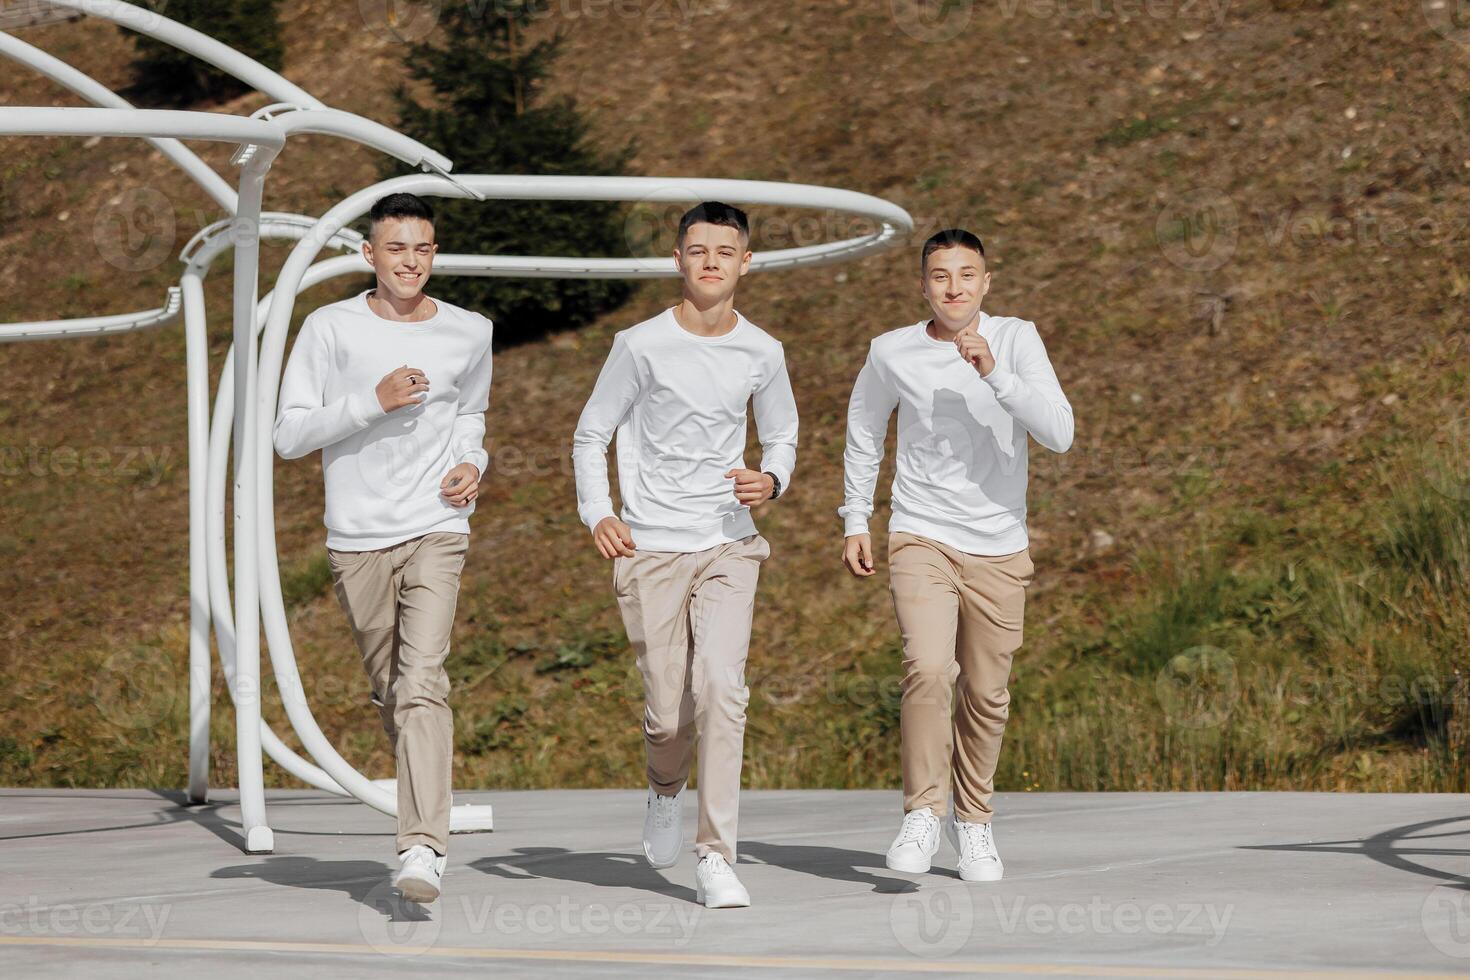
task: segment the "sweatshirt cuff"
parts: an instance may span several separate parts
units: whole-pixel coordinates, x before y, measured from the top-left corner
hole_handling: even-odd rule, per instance
[[[997,397],[1002,398],[1014,393],[1019,382],[1018,376],[1013,372],[1009,371],[997,364],[995,368],[987,375],[982,376],[982,380],[988,383]]]
[[[600,522],[608,517],[616,517],[610,500],[605,500],[591,502],[583,506],[580,510],[580,515],[584,523],[588,528],[592,532]]]
[[[483,479],[488,468],[489,457],[488,452],[481,448],[467,450],[461,454],[458,463],[469,463],[475,466]]]
[[[763,460],[759,472],[769,473],[780,481],[782,497],[789,489],[791,484],[792,468],[773,461],[768,463]]]
[[[364,395],[356,392],[348,397],[349,409],[354,419],[358,421],[360,427],[364,427],[387,415],[374,391]]]
[[[844,535],[848,537],[869,533],[869,522],[868,515],[849,513],[844,516]]]

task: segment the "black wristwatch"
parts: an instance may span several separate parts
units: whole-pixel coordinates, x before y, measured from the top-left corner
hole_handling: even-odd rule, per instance
[[[775,499],[779,497],[782,491],[782,485],[780,479],[774,474],[767,471],[764,474],[770,476],[773,482],[773,489],[769,499]]]

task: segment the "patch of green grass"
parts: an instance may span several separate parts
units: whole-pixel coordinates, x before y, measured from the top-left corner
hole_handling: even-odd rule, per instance
[[[333,580],[328,557],[325,552],[319,552],[304,560],[296,562],[281,571],[281,586],[284,603],[288,610],[309,602],[324,594],[330,589]]]
[[[627,641],[620,635],[609,630],[572,637],[556,646],[548,656],[537,662],[535,670],[539,673],[546,673],[570,670],[581,670],[622,653],[627,650]]]
[[[1176,129],[1178,125],[1178,119],[1173,117],[1147,117],[1140,119],[1133,119],[1116,125],[1098,137],[1096,141],[1099,146],[1114,147],[1122,147]]]

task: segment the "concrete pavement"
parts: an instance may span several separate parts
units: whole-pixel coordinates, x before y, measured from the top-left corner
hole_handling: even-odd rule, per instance
[[[457,794],[457,802],[493,802],[497,831],[453,837],[444,897],[431,907],[404,906],[391,895],[392,821],[364,806],[316,792],[272,791],[268,800],[277,853],[252,857],[238,851],[238,809],[228,791],[204,807],[183,807],[174,792],[0,789],[0,959],[5,975],[141,977],[186,970],[222,977],[271,975],[362,976],[430,970],[442,975],[589,976],[731,977],[757,969],[779,976],[1001,975],[1207,977],[1339,976],[1352,970],[1401,975],[1470,972],[1470,797],[1453,795],[1217,794],[999,794],[995,835],[1008,871],[1003,883],[961,883],[946,841],[930,875],[886,871],[882,855],[901,817],[895,791],[753,791],[743,795],[738,872],[753,896],[751,909],[711,911],[693,903],[693,853],[665,872],[647,868],[638,847],[644,794],[634,791],[539,791]],[[686,805],[686,835],[692,840],[695,813]]]

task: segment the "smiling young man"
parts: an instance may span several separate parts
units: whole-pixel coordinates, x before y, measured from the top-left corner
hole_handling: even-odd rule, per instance
[[[875,337],[850,397],[845,458],[843,563],[855,577],[868,578],[876,571],[868,524],[890,416],[898,408],[898,444],[889,533],[890,585],[904,646],[900,733],[905,817],[885,860],[891,870],[926,873],[936,852],[952,774],[955,811],[946,828],[959,856],[959,876],[968,881],[999,881],[1004,871],[991,828],[993,781],[1009,706],[1008,680],[1013,653],[1021,646],[1025,594],[1034,573],[1025,525],[1028,435],[1053,452],[1066,452],[1073,440],[1074,417],[1033,322],[989,315],[980,308],[990,284],[982,243],[970,232],[952,228],[930,237],[921,252],[921,288],[934,316]],[[953,709],[951,684],[959,693],[957,710]]]
[[[429,902],[438,897],[447,854],[453,744],[447,659],[471,516],[488,455],[483,447],[492,368],[492,324],[487,318],[424,294],[437,249],[430,205],[412,194],[392,194],[375,203],[363,255],[376,272],[375,288],[316,310],[305,319],[285,370],[273,440],[278,453],[289,460],[322,449],[328,559],[336,591],[363,659],[373,698],[396,757],[399,870],[393,881],[408,901]]]
[[[644,856],[655,869],[673,866],[683,848],[682,801],[698,738],[699,804],[696,899],[711,908],[748,906],[750,898],[733,871],[748,688],[744,676],[759,568],[770,552],[750,513],[790,485],[799,421],[781,343],[734,310],[734,293],[751,260],[748,219],[741,209],[706,201],[682,217],[673,257],[684,281],[681,303],[618,334],[577,426],[573,450],[579,511],[601,556],[614,562],[614,589],[645,688],[644,731],[649,785],[643,837]],[[745,467],[747,404],[752,402],[763,456],[758,470]],[[622,518],[614,515],[607,473],[606,450],[615,431]]]

